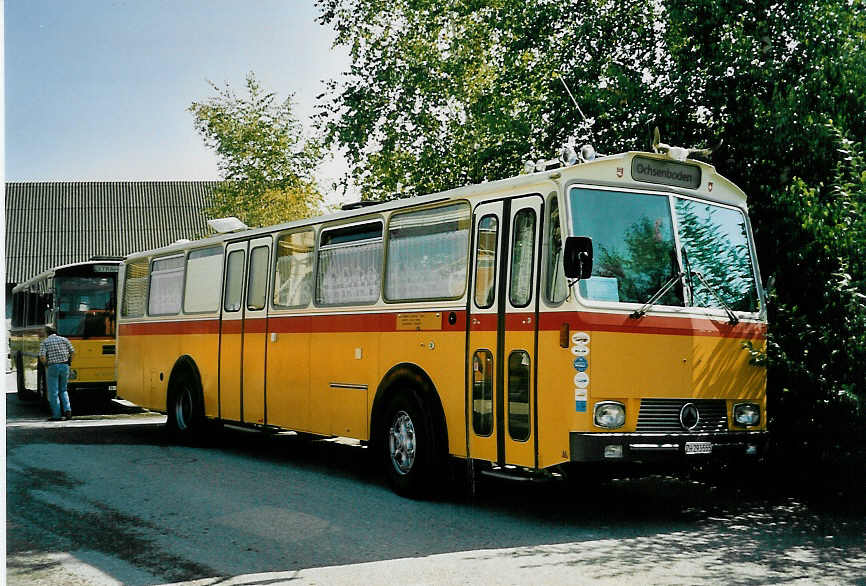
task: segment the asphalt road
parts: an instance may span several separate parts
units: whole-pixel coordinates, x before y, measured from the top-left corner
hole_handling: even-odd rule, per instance
[[[117,402],[105,410],[75,408],[76,417],[70,422],[47,422],[37,407],[7,392],[7,576],[10,584],[149,584],[183,582],[202,584],[372,584],[385,582],[421,584],[633,583],[648,584],[742,584],[791,583],[866,584],[865,519],[821,514],[792,499],[769,500],[740,490],[667,477],[587,483],[579,492],[560,483],[529,486],[487,479],[479,483],[474,497],[461,492],[433,501],[411,501],[394,495],[371,466],[365,448],[345,442],[303,439],[292,435],[269,436],[223,428],[194,447],[171,444],[162,427],[164,417]]]

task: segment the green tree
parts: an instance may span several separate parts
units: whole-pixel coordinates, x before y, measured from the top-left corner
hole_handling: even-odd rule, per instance
[[[318,116],[326,140],[346,152],[353,179],[366,199],[412,195],[516,175],[525,160],[552,156],[568,136],[591,142],[601,153],[648,148],[653,126],[660,127],[665,143],[706,147],[722,139],[725,146],[713,155],[714,164],[747,193],[762,271],[778,276],[777,302],[771,309],[769,376],[772,424],[779,430],[796,421],[780,439],[803,448],[801,413],[810,413],[812,430],[831,430],[837,423],[828,413],[850,409],[849,397],[866,397],[864,340],[856,303],[866,291],[862,267],[866,228],[847,213],[861,200],[854,144],[866,137],[866,9],[863,0],[652,0],[573,2],[558,0],[370,0],[317,0],[323,23],[332,26],[353,59],[349,72],[333,84]],[[588,119],[581,119],[559,78],[566,81]],[[798,358],[811,375],[798,377],[790,366]],[[831,409],[812,409],[816,400]]]
[[[251,71],[246,77],[247,96],[238,96],[228,83],[223,88],[210,82],[217,95],[200,102],[193,102],[189,108],[194,117],[195,127],[205,140],[206,145],[216,151],[219,169],[223,180],[216,189],[214,205],[205,212],[212,217],[236,216],[251,226],[264,226],[310,216],[318,212],[322,199],[315,177],[321,149],[317,142],[304,139],[302,126],[294,116],[291,98],[279,103],[275,94],[264,91]]]
[[[771,307],[773,331],[768,352],[778,400],[787,416],[783,424],[794,434],[797,428],[844,436],[850,428],[852,415],[866,413],[866,277],[866,156],[861,146],[830,128],[838,143],[838,160],[832,179],[826,184],[810,185],[797,177],[786,191],[775,194],[774,203],[784,219],[787,245],[782,253],[793,270],[780,273]]]

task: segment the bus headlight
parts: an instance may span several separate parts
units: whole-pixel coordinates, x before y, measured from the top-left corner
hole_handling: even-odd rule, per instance
[[[596,426],[608,429],[615,429],[623,426],[625,422],[625,407],[622,403],[610,401],[595,403],[594,410],[594,422]]]
[[[760,422],[760,410],[759,406],[753,403],[740,403],[734,405],[733,414],[735,425],[740,426],[757,426]]]

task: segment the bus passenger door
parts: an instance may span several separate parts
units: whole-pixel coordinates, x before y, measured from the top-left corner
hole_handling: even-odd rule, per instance
[[[499,430],[504,438],[504,463],[534,468],[537,467],[536,358],[538,323],[538,287],[540,266],[539,257],[543,199],[539,196],[529,196],[510,201],[508,243],[502,275],[507,277],[503,292],[505,310],[503,342],[501,349],[500,367],[504,374],[502,383],[504,400],[499,411]]]
[[[219,418],[240,422],[242,418],[242,364],[244,309],[243,293],[246,274],[246,257],[248,249],[248,241],[227,244],[225,258],[223,304],[221,313],[219,363]]]
[[[246,284],[243,325],[242,354],[242,421],[254,424],[266,424],[266,410],[265,406],[266,384],[265,376],[267,341],[267,295],[270,267],[271,236],[254,239],[249,242],[249,257]]]
[[[224,296],[220,334],[220,418],[258,424],[265,424],[265,372],[267,324],[267,287],[270,263],[271,237],[265,237],[248,241],[232,243],[226,247]]]
[[[467,415],[468,457],[494,462],[498,460],[497,442],[499,433],[495,415],[500,399],[497,390],[502,376],[497,367],[499,363],[499,308],[501,295],[498,275],[501,271],[503,201],[478,205],[474,212],[473,258],[468,320],[469,334],[468,356],[469,370]]]
[[[469,369],[467,419],[470,457],[505,464],[536,467],[535,371],[537,320],[538,251],[540,239],[539,220],[542,204],[540,195],[478,205],[474,213],[474,230],[473,272],[469,318]]]

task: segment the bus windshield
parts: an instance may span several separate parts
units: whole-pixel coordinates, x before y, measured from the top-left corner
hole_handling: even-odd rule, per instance
[[[692,289],[689,297],[680,281],[660,298],[658,305],[720,308],[726,305],[735,311],[754,312],[758,310],[758,296],[749,246],[745,217],[740,210],[710,203],[674,196],[577,187],[570,190],[574,235],[592,237],[594,253],[592,277],[579,282],[579,293],[584,299],[607,302],[645,303],[682,269],[680,265],[682,254],[678,253],[677,240],[688,261],[692,277],[698,272],[702,278],[688,278]]]
[[[113,277],[55,277],[56,292],[57,328],[59,335],[77,337],[96,337],[115,336],[115,286]]]

